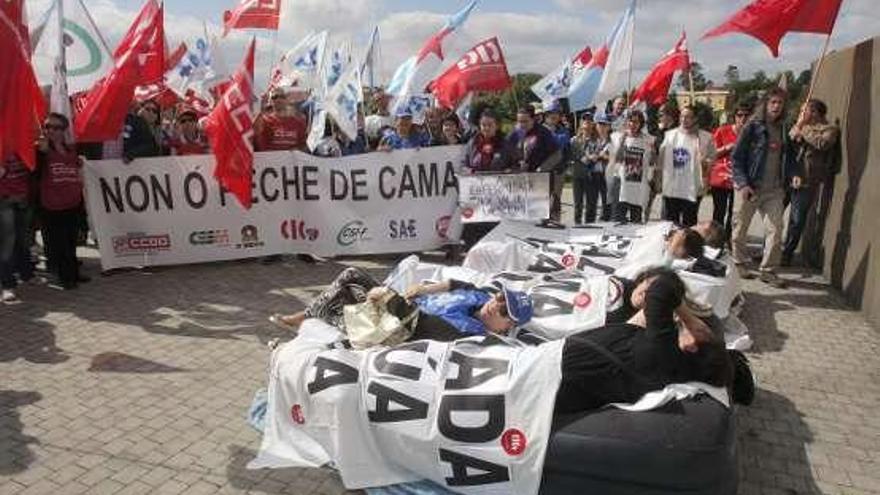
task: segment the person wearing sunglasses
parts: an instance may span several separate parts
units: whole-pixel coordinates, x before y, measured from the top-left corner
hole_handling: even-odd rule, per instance
[[[128,163],[137,158],[154,157],[166,155],[164,132],[161,126],[161,108],[157,101],[151,99],[143,102],[138,106],[136,112],[128,114],[123,131],[123,162]]]
[[[255,151],[261,151],[306,150],[307,122],[295,110],[294,106],[288,100],[287,94],[281,88],[275,88],[270,95],[270,106],[256,118],[254,125]]]
[[[80,223],[79,219],[83,205],[83,185],[81,174],[82,163],[73,146],[66,139],[69,123],[68,119],[62,114],[50,113],[45,122],[41,138],[38,144],[38,157],[39,195],[48,264],[52,268],[60,286],[65,290],[74,289],[78,284],[90,280],[80,274],[76,253],[76,249]]]
[[[177,117],[174,134],[170,141],[171,154],[179,156],[188,155],[206,154],[210,152],[208,141],[199,126],[196,112],[191,109],[185,108],[180,111]]]
[[[734,121],[730,124],[720,126],[714,133],[714,139],[717,152],[716,160],[710,172],[709,183],[711,193],[713,200],[713,220],[724,226],[724,231],[726,235],[725,244],[729,244],[733,220],[734,189],[733,176],[731,166],[731,154],[734,148],[739,134],[752,112],[751,106],[746,103],[740,103],[736,108],[734,115]]]

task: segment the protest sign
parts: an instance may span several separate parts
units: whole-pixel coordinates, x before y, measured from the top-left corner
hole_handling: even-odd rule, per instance
[[[496,222],[502,219],[519,220],[539,220],[549,218],[549,173],[533,173],[528,174],[474,175],[460,177],[462,217],[463,223]]]
[[[450,146],[324,159],[297,152],[271,152],[255,154],[252,207],[247,211],[213,179],[214,157],[209,155],[139,159],[127,165],[116,159],[86,163],[85,178],[88,207],[99,244],[103,268],[177,264],[236,259],[286,253],[309,253],[322,256],[424,251],[437,248],[457,238],[459,186],[455,171],[461,164],[462,147]]]

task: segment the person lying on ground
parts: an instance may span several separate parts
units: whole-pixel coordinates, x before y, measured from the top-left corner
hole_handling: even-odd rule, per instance
[[[733,382],[733,366],[721,340],[705,329],[705,325],[691,314],[684,302],[685,288],[683,281],[670,269],[660,269],[650,278],[641,282],[631,297],[632,304],[642,308],[625,322],[609,322],[603,327],[566,337],[562,355],[562,380],[557,393],[554,414],[572,413],[596,409],[612,403],[635,403],[645,394],[675,383],[702,382],[713,386],[726,387]],[[682,326],[676,325],[676,317],[682,322]]]
[[[425,339],[443,341],[448,341],[475,335],[484,335],[489,333],[506,334],[515,327],[523,325],[532,318],[533,306],[530,295],[504,288],[497,290],[478,288],[469,283],[455,280],[448,280],[443,282],[425,283],[411,287],[402,295],[393,294],[386,304],[388,311],[402,320],[417,309],[418,315],[413,321],[411,340]],[[364,302],[369,298],[378,300],[389,290],[364,271],[351,266],[339,274],[328,289],[322,293],[303,311],[290,315],[275,314],[270,317],[270,321],[295,332],[306,318],[318,318],[344,331],[343,306]]]

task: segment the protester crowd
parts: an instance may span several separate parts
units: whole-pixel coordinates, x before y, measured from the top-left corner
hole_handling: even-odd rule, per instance
[[[757,109],[737,104],[731,122],[712,130],[698,128],[695,108],[666,104],[658,109],[656,122],[648,122],[644,111],[628,107],[622,96],[601,109],[592,108],[578,114],[565,113],[559,100],[545,106],[534,104],[518,108],[515,122],[503,122],[491,107],[474,106],[471,121],[463,121],[451,111],[431,107],[422,117],[403,109],[393,113],[391,97],[377,89],[362,108],[357,137],[352,141],[328,118],[322,138],[309,150],[309,101],[300,93],[274,89],[264,98],[254,124],[253,148],[257,151],[297,150],[330,157],[431,146],[464,145],[464,173],[546,172],[550,174],[550,224],[561,221],[563,184],[571,180],[575,225],[604,221],[643,223],[648,220],[656,197],[660,197],[661,218],[686,227],[696,225],[701,201],[711,195],[713,219],[721,225],[743,277],[753,278],[746,241],[751,218],[758,212],[766,230],[766,242],[759,268],[760,279],[779,287],[785,283],[775,275],[776,267],[790,265],[810,214],[815,211],[818,187],[834,173],[839,129],[827,122],[824,102],[809,100],[792,126],[785,125],[786,93],[771,89]],[[187,106],[162,107],[154,98],[133,104],[118,140],[104,143],[71,143],[69,122],[63,115],[51,114],[46,120],[37,147],[40,164],[32,174],[15,155],[5,156],[0,171],[0,272],[3,302],[16,302],[15,285],[44,279],[34,276],[35,231],[41,231],[48,272],[62,289],[72,289],[88,279],[79,273],[74,251],[87,230],[80,172],[80,154],[91,159],[117,158],[128,164],[140,158],[211,153],[202,128],[204,115]],[[491,225],[464,232],[467,247],[487,232]],[[787,234],[783,232],[783,211],[791,204]]]

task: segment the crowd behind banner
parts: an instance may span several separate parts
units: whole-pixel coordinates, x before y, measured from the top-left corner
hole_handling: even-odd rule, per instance
[[[825,104],[811,100],[793,126],[785,126],[785,92],[772,90],[755,110],[746,105],[737,106],[732,122],[711,130],[698,128],[694,108],[664,105],[658,109],[656,122],[647,122],[646,113],[628,106],[623,96],[608,103],[606,107],[569,115],[558,100],[547,106],[527,105],[518,109],[515,122],[502,122],[490,107],[473,107],[470,121],[463,121],[452,111],[431,107],[420,124],[407,107],[392,113],[391,97],[380,90],[369,92],[355,140],[349,139],[329,118],[322,137],[311,150],[313,155],[331,157],[460,143],[465,146],[464,173],[550,172],[550,224],[561,221],[562,188],[569,175],[574,190],[574,224],[598,221],[646,222],[658,195],[661,199],[661,217],[685,225],[695,225],[700,202],[711,195],[715,220],[726,227],[737,260],[744,268],[749,260],[743,244],[752,215],[760,213],[767,228],[768,246],[761,264],[761,276],[776,284],[775,266],[791,263],[808,215],[814,210],[816,191],[833,171],[839,130],[825,121]],[[87,229],[82,197],[81,155],[93,159],[120,159],[127,164],[138,158],[211,153],[202,129],[205,114],[182,104],[163,108],[155,98],[133,103],[117,140],[103,143],[70,143],[68,119],[53,113],[45,121],[37,147],[40,164],[32,174],[15,155],[5,156],[0,171],[0,217],[3,239],[0,262],[5,300],[14,302],[16,281],[34,280],[35,231],[41,231],[47,270],[62,288],[72,289],[89,278],[80,274],[74,248],[84,240]],[[276,88],[264,97],[254,125],[253,144],[255,151],[298,150],[308,152],[309,102],[303,93]],[[782,242],[783,209],[791,202],[789,235]],[[487,230],[476,225],[463,235],[472,244]]]

